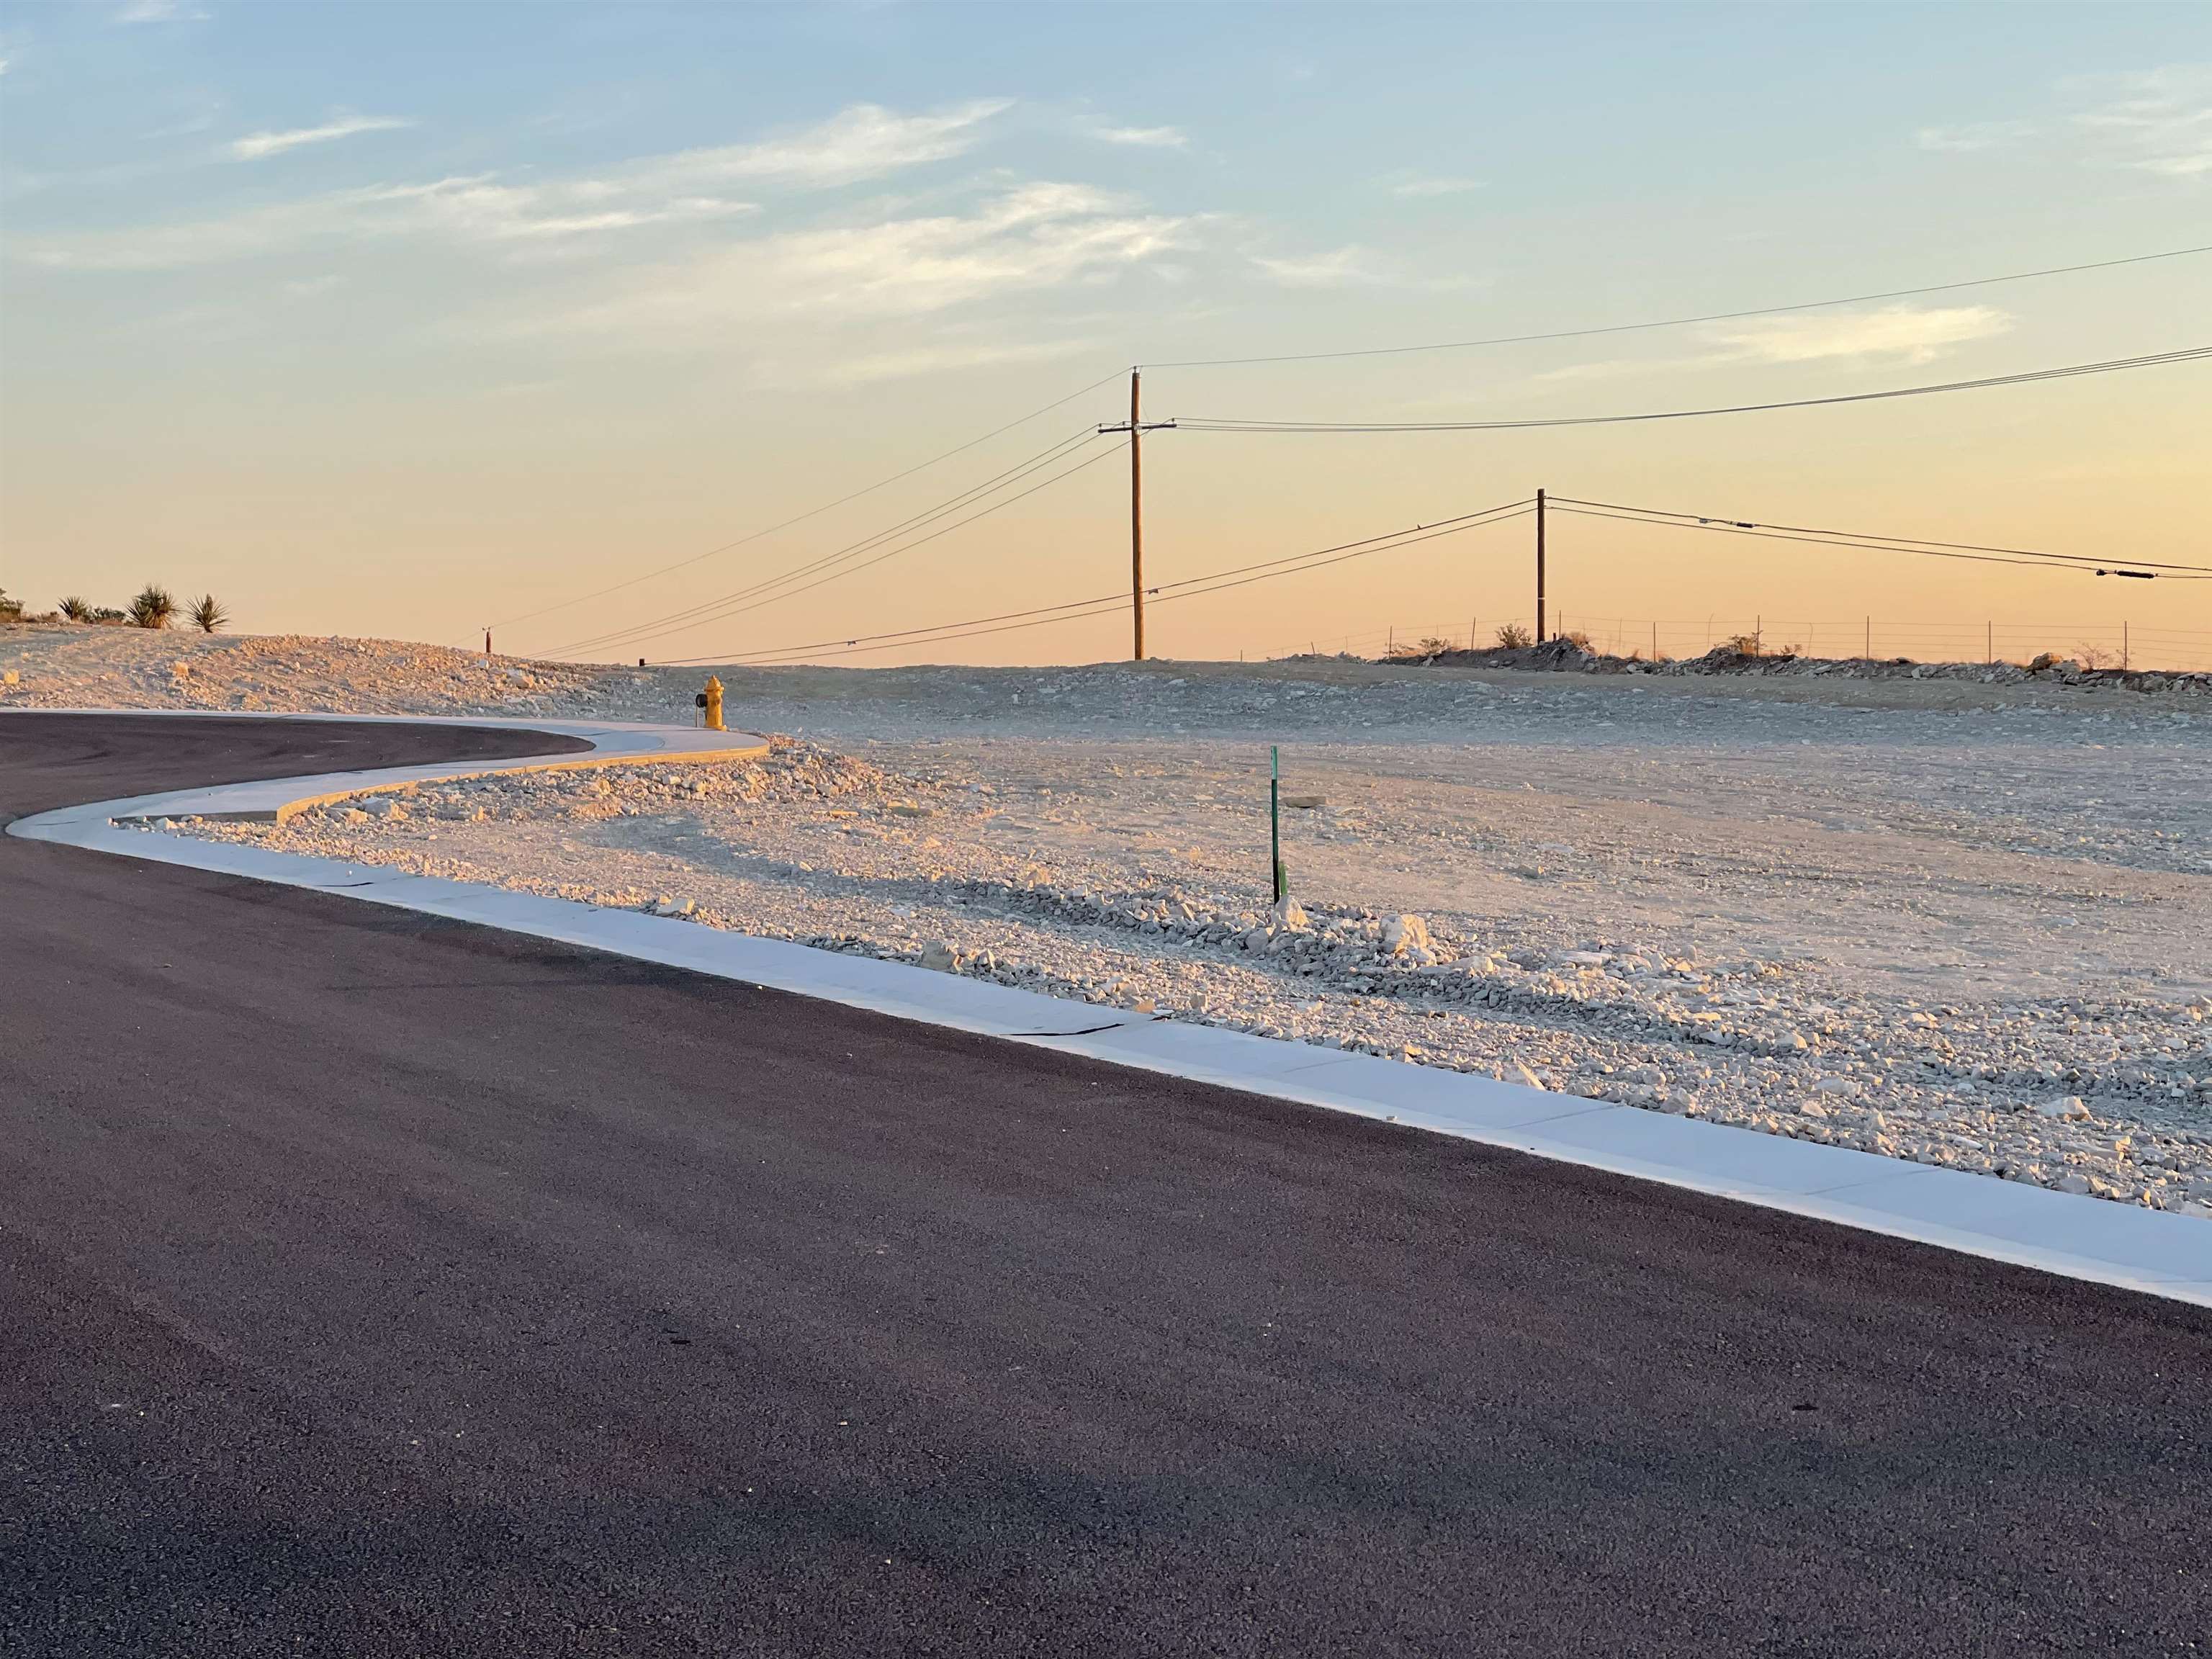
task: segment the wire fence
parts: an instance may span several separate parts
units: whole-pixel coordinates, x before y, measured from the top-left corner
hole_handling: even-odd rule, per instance
[[[1570,608],[1553,611],[1547,617],[1547,634],[1584,635],[1590,647],[1611,655],[1661,660],[1698,656],[1731,641],[1755,645],[1765,653],[1833,659],[2027,664],[2043,653],[2096,667],[2185,672],[2212,672],[2212,631],[2143,626],[2130,619],[2031,622],[1887,620],[1875,616],[1819,620],[1761,614],[1655,619],[1581,614]],[[1448,647],[1489,648],[1509,638],[1534,639],[1534,615],[1522,613],[1389,624],[1361,631],[1279,640],[1261,656],[1342,653],[1367,658]]]

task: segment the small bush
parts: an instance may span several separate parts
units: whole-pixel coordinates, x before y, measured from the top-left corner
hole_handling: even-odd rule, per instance
[[[77,623],[90,622],[94,614],[94,607],[82,597],[72,595],[63,598],[59,605],[60,614],[68,621]]]
[[[1557,637],[1566,643],[1586,653],[1595,653],[1589,635],[1585,631],[1577,629],[1562,633]]]
[[[1425,661],[1456,648],[1452,641],[1440,637],[1428,635],[1417,641],[1394,645],[1387,653],[1389,659],[1395,661]]]
[[[0,589],[0,620],[11,622],[20,619],[22,614],[21,602],[9,598],[3,589]]]
[[[211,635],[227,625],[229,620],[228,614],[212,594],[204,594],[191,607],[188,614],[191,623],[204,633]]]
[[[1509,623],[1499,627],[1495,635],[1497,647],[1502,649],[1516,650],[1528,648],[1534,643],[1530,631],[1516,623]]]
[[[169,627],[177,608],[173,597],[164,588],[150,582],[132,599],[129,611],[130,619],[133,625],[146,629],[165,629]]]
[[[2085,668],[2093,671],[2101,670],[2108,666],[2112,659],[2112,653],[2086,643],[2077,647],[2073,657]]]
[[[1723,642],[1724,648],[1735,655],[1748,658],[1758,658],[1765,655],[1761,636],[1756,633],[1732,635]]]

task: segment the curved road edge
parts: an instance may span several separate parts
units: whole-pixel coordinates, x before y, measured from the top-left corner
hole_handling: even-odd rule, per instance
[[[914,1020],[1400,1125],[2172,1300],[2212,1307],[2212,1223],[2081,1196],[1382,1059],[1138,1015],[890,962],[702,927],[688,921],[349,862],[149,833],[152,820],[188,816],[278,821],[319,800],[422,782],[532,769],[743,757],[765,750],[757,736],[617,722],[483,717],[265,715],[221,711],[159,711],[185,717],[392,723],[540,732],[590,744],[588,751],[337,773],[148,794],[40,812],[7,824],[9,835],[345,896]],[[51,713],[142,714],[150,710],[70,710]]]

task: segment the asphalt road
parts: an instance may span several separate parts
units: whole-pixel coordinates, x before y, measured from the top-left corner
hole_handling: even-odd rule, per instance
[[[0,837],[0,1654],[45,1655],[1091,1654],[2145,1654],[2212,1650],[2212,1315],[1401,1130],[313,894]],[[0,715],[0,815],[185,783],[545,745],[459,731]]]

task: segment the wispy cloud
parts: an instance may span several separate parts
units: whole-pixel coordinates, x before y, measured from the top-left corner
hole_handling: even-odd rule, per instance
[[[205,20],[206,12],[185,5],[179,0],[128,0],[117,15],[117,21],[127,24]]]
[[[1353,244],[1313,254],[1279,256],[1253,255],[1253,262],[1268,279],[1284,287],[1322,289],[1376,286],[1389,280],[1376,264],[1370,252]]]
[[[719,246],[655,268],[626,268],[598,293],[525,324],[527,331],[696,338],[702,333],[750,332],[777,319],[839,322],[920,316],[1034,290],[1104,281],[1180,245],[1190,234],[1194,220],[1138,212],[1107,193],[1079,185],[1035,183],[1016,186],[964,213],[883,220],[843,227],[781,232]]]
[[[1697,336],[1707,348],[1693,355],[1620,358],[1571,366],[1538,374],[1538,383],[1610,380],[1753,364],[1786,364],[1826,361],[1878,361],[1917,364],[1938,358],[1960,344],[2008,332],[2014,321],[2008,313],[1986,307],[1921,307],[1897,305],[1881,308],[1753,319],[1700,329]]]
[[[857,181],[963,155],[981,140],[983,124],[1012,106],[1010,100],[988,98],[923,114],[902,115],[872,104],[854,105],[814,127],[754,143],[683,151],[643,164],[659,178],[792,183],[820,187]]]
[[[25,254],[32,262],[63,269],[113,271],[173,270],[264,258],[328,242],[441,234],[467,240],[509,242],[580,236],[668,222],[726,217],[755,210],[751,204],[703,196],[641,197],[611,194],[593,179],[543,185],[509,185],[483,175],[331,192],[211,219],[50,239],[27,243]]]
[[[1891,306],[1872,310],[1764,319],[1707,330],[1706,334],[1728,357],[1767,363],[1792,363],[1828,359],[1881,357],[1917,364],[1930,361],[1953,346],[2008,331],[2013,321],[2006,313],[1987,307],[1925,307]]]
[[[1939,152],[1980,152],[2008,147],[2033,136],[2036,131],[2033,124],[2021,120],[2001,120],[1950,126],[1927,126],[1918,129],[1914,138],[1922,150]]]
[[[841,385],[865,385],[921,374],[951,372],[965,368],[1054,361],[1099,350],[1097,342],[1085,337],[1036,342],[994,343],[981,341],[959,341],[855,356],[834,364],[823,373],[810,367],[796,378]]]
[[[1454,177],[1425,177],[1403,180],[1391,185],[1390,193],[1397,197],[1413,199],[1443,198],[1472,191],[1483,188],[1482,181],[1471,179]]]
[[[331,142],[365,133],[404,129],[414,124],[403,118],[364,116],[339,118],[314,127],[258,132],[236,140],[227,147],[228,154],[235,160],[257,160],[307,145]]]
[[[2212,64],[2169,65],[2136,74],[2087,77],[2069,84],[2076,94],[2094,97],[2101,101],[2075,116],[2075,124],[2122,164],[2169,178],[2191,179],[2212,176]]]
[[[1180,129],[1170,125],[1149,127],[1127,126],[1114,127],[1097,127],[1091,130],[1091,136],[1104,143],[1127,147],[1181,149],[1188,144],[1188,136]]]
[[[202,220],[146,225],[16,242],[28,258],[48,265],[83,270],[148,270],[261,258],[318,242],[440,234],[474,240],[538,241],[730,217],[755,211],[757,204],[726,195],[726,186],[748,182],[826,188],[963,154],[979,140],[981,125],[1007,106],[1006,100],[984,100],[907,117],[868,104],[853,106],[814,127],[754,143],[645,156],[594,174],[532,181],[487,173],[325,192]],[[317,128],[252,135],[229,148],[241,160],[402,123],[392,118],[349,117]]]

